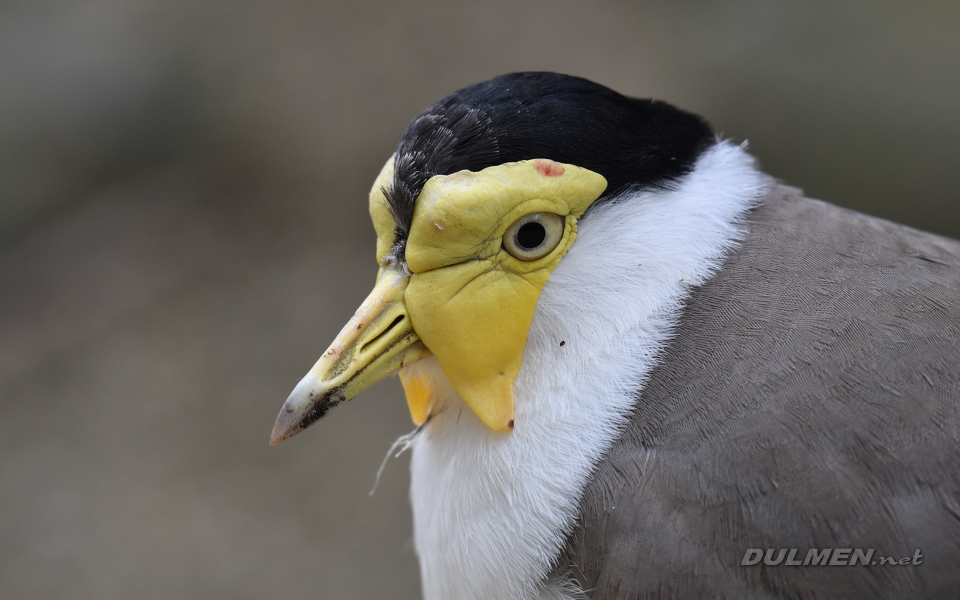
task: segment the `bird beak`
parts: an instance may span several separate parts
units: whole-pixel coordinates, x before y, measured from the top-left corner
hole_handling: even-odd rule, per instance
[[[431,354],[414,331],[404,303],[404,294],[411,276],[404,268],[388,267],[381,268],[375,287],[321,358],[293,390],[281,409],[272,432],[270,444],[275,445],[295,435],[321,418],[332,408],[351,399],[368,387],[403,368]]]

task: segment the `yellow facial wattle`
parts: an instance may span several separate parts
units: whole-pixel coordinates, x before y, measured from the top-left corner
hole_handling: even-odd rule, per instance
[[[513,385],[520,371],[523,350],[539,295],[550,275],[576,238],[577,220],[607,186],[604,177],[580,167],[539,159],[490,167],[479,172],[465,171],[428,180],[417,200],[405,252],[406,264],[412,274],[403,297],[414,332],[437,358],[454,387],[485,424],[496,430],[511,429],[514,424]],[[514,222],[533,213],[552,213],[563,218],[562,236],[548,253],[536,260],[519,260],[503,248],[503,235]]]

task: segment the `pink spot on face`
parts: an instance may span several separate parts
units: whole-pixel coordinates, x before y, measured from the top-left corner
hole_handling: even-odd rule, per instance
[[[562,176],[565,172],[563,167],[560,163],[547,159],[534,159],[534,166],[538,173],[544,176],[553,177]]]

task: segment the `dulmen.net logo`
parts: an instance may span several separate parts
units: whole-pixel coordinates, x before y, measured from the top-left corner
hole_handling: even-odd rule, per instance
[[[808,549],[804,552],[798,548],[776,548],[770,549],[748,548],[745,553],[740,564],[744,566],[764,565],[771,566],[888,566],[921,565],[924,557],[917,548],[912,556],[883,556],[873,548],[865,549],[840,548]]]

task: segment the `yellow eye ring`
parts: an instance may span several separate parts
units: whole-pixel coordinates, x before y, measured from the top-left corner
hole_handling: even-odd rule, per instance
[[[503,235],[503,248],[510,254],[519,260],[528,262],[542,258],[555,249],[563,237],[565,221],[563,217],[554,213],[546,212],[539,212],[526,215],[513,222]]]

